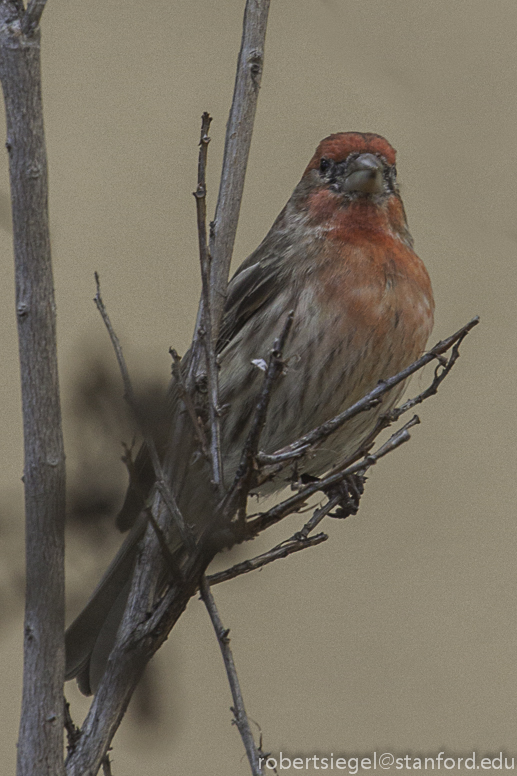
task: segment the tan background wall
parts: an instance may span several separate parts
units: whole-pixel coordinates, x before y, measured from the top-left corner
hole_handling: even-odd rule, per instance
[[[262,727],[266,750],[305,755],[382,752],[517,753],[516,730],[515,407],[516,292],[517,288],[515,40],[517,8],[513,0],[310,0],[272,0],[263,82],[235,256],[239,262],[257,245],[291,192],[319,140],[330,132],[353,129],[383,133],[399,151],[399,170],[411,230],[432,277],[437,302],[436,341],[479,312],[483,322],[464,345],[461,362],[438,396],[425,406],[411,442],[373,471],[359,517],[329,524],[330,542],[217,589],[217,600],[232,639],[249,713]],[[64,407],[87,352],[106,352],[102,325],[92,303],[94,270],[100,271],[105,299],[134,372],[168,374],[170,344],[184,352],[192,329],[199,289],[193,192],[200,114],[207,108],[214,117],[210,150],[210,205],[214,201],[241,27],[243,0],[102,3],[50,0],[43,21],[44,92],[51,189],[51,214]],[[161,713],[154,727],[127,718],[115,740],[115,775],[247,773],[239,738],[230,721],[230,698],[217,648],[201,603],[194,600],[156,661]],[[0,758],[3,773],[13,772],[20,687],[22,623],[12,596],[21,584],[22,445],[10,234],[4,227],[0,234],[3,283],[0,290],[1,599]],[[69,566],[74,605],[88,594],[83,573],[106,562],[91,546]],[[0,158],[0,219],[8,224],[6,154]],[[288,534],[293,522],[252,548],[263,549]],[[71,685],[67,688],[78,719],[85,706]]]

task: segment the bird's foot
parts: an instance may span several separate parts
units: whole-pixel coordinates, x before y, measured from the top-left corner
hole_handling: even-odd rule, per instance
[[[332,486],[325,491],[330,500],[338,495],[339,499],[336,510],[329,513],[329,516],[334,518],[343,519],[351,515],[357,514],[361,497],[364,492],[364,483],[366,479],[365,475],[353,474],[343,479],[340,483]]]

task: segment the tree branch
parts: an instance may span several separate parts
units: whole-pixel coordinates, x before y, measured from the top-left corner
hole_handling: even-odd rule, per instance
[[[224,306],[229,272],[239,215],[263,67],[265,40],[270,0],[247,0],[244,16],[241,47],[238,60],[232,105],[227,125],[222,173],[214,221],[211,226],[210,251],[212,258],[211,281],[213,328],[213,335],[217,339]]]
[[[479,322],[479,318],[476,317],[452,337],[444,341],[446,343],[453,339],[454,343],[451,354],[447,360],[439,356],[446,352],[447,348],[436,355],[440,362],[435,369],[433,381],[430,386],[416,396],[408,400],[399,408],[395,408],[389,414],[390,421],[396,421],[403,414],[407,412],[417,405],[420,404],[428,398],[437,394],[439,386],[448,375],[456,363],[460,355],[459,349],[463,341],[473,326]]]
[[[24,637],[24,674],[17,770],[18,776],[55,776],[63,773],[64,591],[65,462],[62,432],[56,346],[56,318],[48,218],[48,185],[41,88],[39,31],[27,30],[23,23],[23,8],[20,3],[3,0],[0,4],[0,75],[5,100],[14,240],[16,298],[24,431],[24,479],[26,522],[26,599]],[[44,5],[30,3],[29,18],[39,21]]]
[[[220,572],[207,576],[206,579],[211,586],[224,582],[263,567],[276,560],[285,558],[294,553],[327,541],[328,537],[325,533],[320,533],[312,537],[298,538],[292,538],[286,541],[262,554],[250,559],[246,560]],[[320,517],[323,519],[324,515]]]
[[[198,238],[202,281],[203,328],[199,333],[202,337],[205,349],[208,388],[210,427],[211,432],[210,443],[210,458],[212,469],[213,483],[220,498],[223,494],[224,476],[220,439],[220,424],[218,378],[218,370],[213,333],[213,328],[210,284],[211,264],[211,258],[207,243],[206,218],[206,169],[208,145],[211,139],[207,136],[212,118],[206,111],[202,116],[201,136],[199,144],[198,179],[197,187],[194,193],[196,201]]]
[[[146,532],[134,572],[125,613],[103,677],[98,688],[74,750],[69,752],[66,765],[68,776],[81,776],[85,773],[96,774],[101,765],[105,768],[107,764],[107,751],[125,713],[127,706],[148,661],[161,645],[196,590],[200,576],[212,558],[200,548],[196,551],[195,543],[186,526],[160,462],[153,439],[144,429],[145,442],[151,454],[156,480],[156,492],[149,521],[150,529]],[[165,548],[171,517],[174,521],[185,545],[192,552],[181,574],[173,562],[172,568],[174,583],[155,608],[153,617],[149,611],[155,596],[158,577],[163,564],[171,565],[171,555]],[[99,279],[96,273],[97,291],[95,301],[109,334],[124,382],[125,396],[138,422],[138,414],[132,386],[120,343],[113,327],[101,296]]]
[[[206,577],[203,574],[200,584],[200,593],[212,621],[223,659],[232,695],[234,705],[232,709],[236,725],[242,738],[253,776],[262,776],[262,771],[259,765],[259,756],[250,727],[246,712],[229,640],[229,630],[224,628]]]
[[[195,594],[199,584],[199,580],[211,558],[202,552],[197,552],[187,559],[183,572],[184,581],[181,585],[173,584],[156,604],[152,607],[152,581],[155,571],[163,563],[162,551],[152,529],[146,533],[141,554],[137,561],[127,608],[113,649],[110,655],[105,673],[95,695],[82,728],[81,737],[74,752],[67,759],[67,776],[83,776],[87,774],[96,774],[125,713],[127,707],[147,663],[167,638],[169,633],[183,612],[190,598]]]
[[[284,558],[291,554],[327,541],[328,535],[321,533],[309,538],[309,533],[340,503],[341,495],[331,497],[327,503],[316,511],[299,532],[295,533],[291,538],[282,542],[265,553],[237,564],[225,570],[205,577],[211,586],[229,580],[258,569],[276,560]]]

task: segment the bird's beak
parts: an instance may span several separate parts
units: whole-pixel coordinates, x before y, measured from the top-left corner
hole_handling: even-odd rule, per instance
[[[384,192],[383,164],[381,160],[375,155],[368,153],[363,153],[351,162],[347,169],[347,173],[341,185],[343,190],[350,193],[355,192],[366,194],[380,194]]]

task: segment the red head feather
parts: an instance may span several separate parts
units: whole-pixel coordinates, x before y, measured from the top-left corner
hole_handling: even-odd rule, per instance
[[[395,164],[396,152],[386,139],[379,135],[372,133],[343,132],[333,134],[322,140],[318,146],[314,155],[306,169],[304,175],[313,169],[318,169],[322,157],[338,162],[344,161],[350,153],[369,153],[382,155],[390,165]]]

